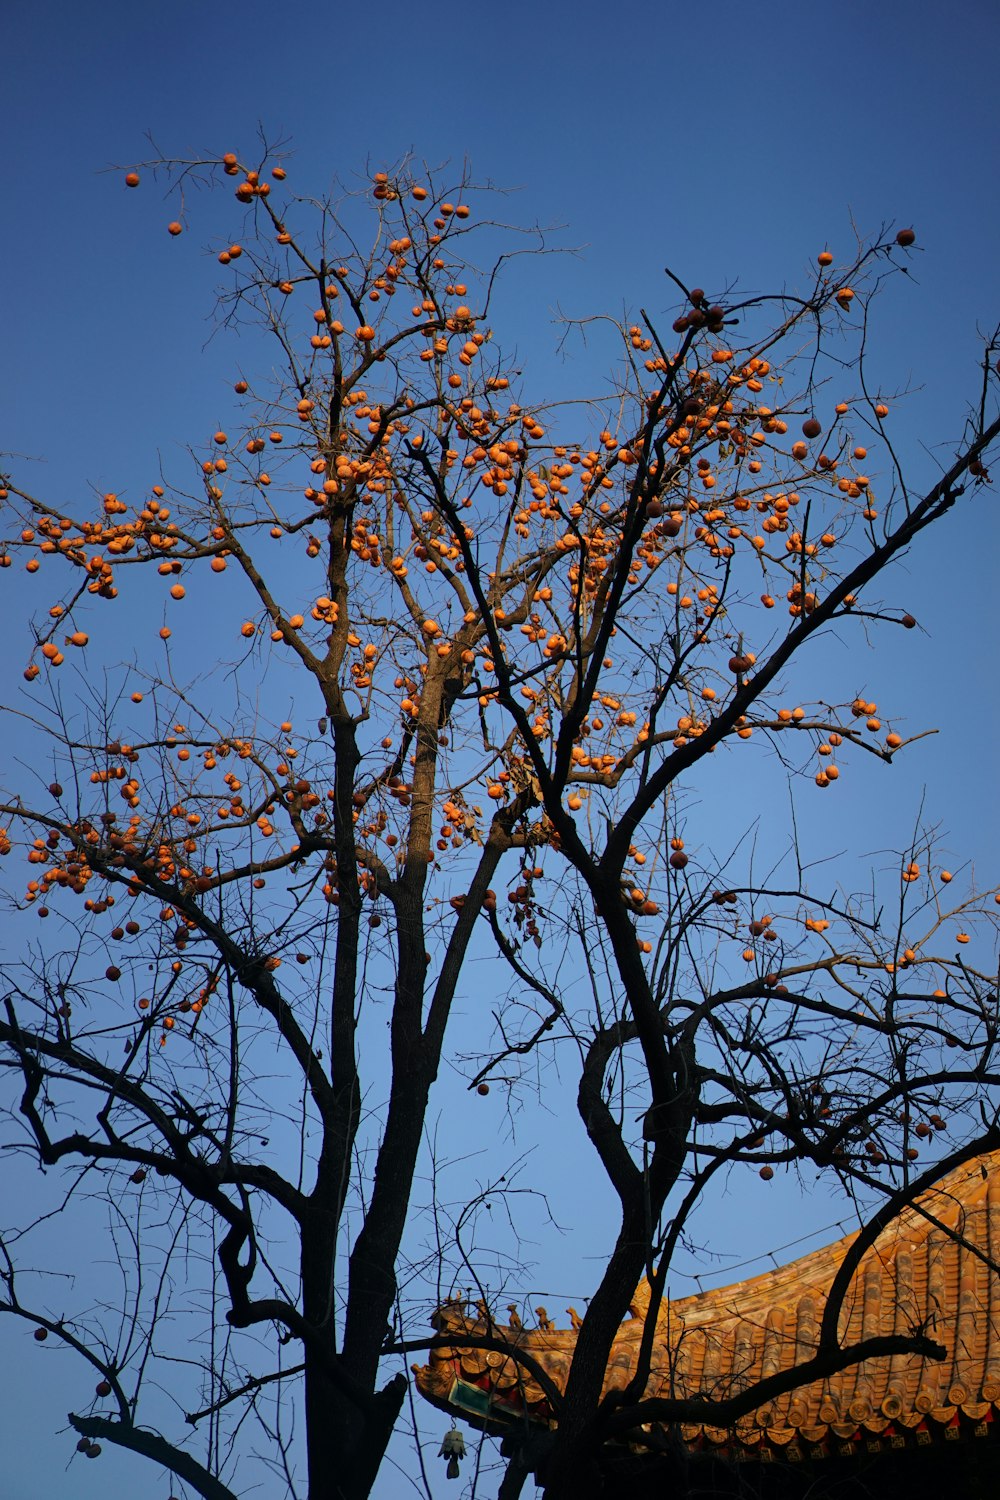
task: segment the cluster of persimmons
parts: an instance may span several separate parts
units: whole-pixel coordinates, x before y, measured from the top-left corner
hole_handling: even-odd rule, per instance
[[[872,701],[784,703],[776,673],[758,693],[753,680],[821,607],[860,550],[873,549],[887,526],[870,457],[885,459],[886,400],[829,392],[799,359],[802,327],[825,326],[842,376],[857,349],[870,272],[907,252],[915,237],[907,228],[838,270],[824,249],[805,296],[781,303],[778,325],[689,287],[673,322],[608,323],[616,358],[613,399],[554,408],[528,401],[491,321],[491,279],[470,269],[464,246],[474,232],[492,248],[500,231],[475,220],[466,185],[448,196],[407,173],[381,173],[338,213],[374,215],[375,237],[363,255],[349,233],[318,248],[305,200],[292,196],[281,163],[247,165],[230,152],[215,163],[174,164],[179,180],[195,169],[234,179],[243,243],[226,233],[216,257],[229,278],[222,301],[252,307],[282,345],[286,374],[276,385],[237,379],[238,410],[194,445],[192,473],[101,498],[96,509],[33,497],[10,474],[0,490],[4,516],[20,515],[0,560],[50,582],[23,677],[31,685],[109,633],[100,611],[129,592],[134,569],[163,578],[160,638],[208,631],[255,672],[270,652],[314,681],[325,724],[351,723],[362,750],[348,795],[360,893],[378,903],[384,870],[415,854],[438,866],[487,839],[492,816],[507,811],[527,853],[510,886],[515,919],[535,938],[543,853],[560,845],[560,816],[594,839],[664,758],[767,736],[823,789],[838,786],[849,751],[889,760],[905,743]],[[237,881],[258,886],[315,858],[318,891],[329,905],[341,900],[336,775],[322,734],[295,734],[290,720],[251,735],[200,715],[72,748],[72,797],[57,782],[23,846],[34,869],[23,899],[45,917],[57,892],[76,894],[98,915],[122,899],[153,898],[171,936],[175,977],[198,920],[162,898],[174,888],[198,900]],[[661,894],[695,873],[679,836],[667,850],[637,836],[623,852],[622,895],[639,924],[660,915]],[[744,958],[769,971],[776,920],[739,903]],[[162,1009],[162,1027],[173,1029],[174,1005],[197,1016],[215,984],[211,974]],[[830,920],[809,909],[795,919],[822,943]],[[865,612],[864,600],[845,592],[830,618]],[[113,927],[115,942],[138,930],[133,920]],[[871,612],[912,629],[910,614]],[[889,964],[919,962],[916,946]]]

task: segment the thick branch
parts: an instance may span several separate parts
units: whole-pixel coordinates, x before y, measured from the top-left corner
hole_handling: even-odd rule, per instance
[[[857,594],[886,568],[893,558],[904,551],[921,531],[947,513],[961,492],[959,484],[971,465],[1000,434],[999,416],[953,464],[892,534],[837,583],[811,613],[806,613],[771,655],[736,692],[728,704],[699,736],[667,757],[640,788],[628,809],[620,815],[600,862],[600,870],[612,873],[620,870],[639,824],[677,777],[732,732],[737,722],[807,641],[843,610],[846,597]]]
[[[921,1332],[910,1335],[895,1334],[879,1335],[848,1346],[820,1352],[811,1359],[766,1378],[744,1391],[727,1399],[715,1401],[701,1399],[651,1398],[609,1415],[601,1425],[605,1439],[619,1438],[650,1421],[696,1423],[725,1427],[780,1396],[836,1374],[865,1360],[898,1354],[917,1356],[943,1362],[948,1352],[944,1346]]]
[[[158,1434],[123,1422],[97,1416],[80,1416],[69,1412],[68,1419],[73,1428],[83,1436],[92,1440],[101,1439],[140,1454],[174,1473],[207,1500],[240,1500],[237,1495],[194,1458]]]

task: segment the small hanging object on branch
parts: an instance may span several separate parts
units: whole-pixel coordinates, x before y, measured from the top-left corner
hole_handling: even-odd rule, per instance
[[[459,1476],[459,1462],[466,1456],[466,1449],[463,1435],[457,1427],[452,1427],[444,1436],[438,1457],[447,1458],[446,1478],[456,1480]]]

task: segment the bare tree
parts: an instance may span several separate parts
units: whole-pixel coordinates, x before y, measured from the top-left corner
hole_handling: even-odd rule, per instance
[[[958,505],[974,506],[998,432],[990,341],[978,401],[938,483],[912,493],[864,352],[871,298],[906,259],[913,232],[881,235],[838,269],[825,253],[802,292],[714,299],[672,277],[677,318],[603,324],[617,342],[601,396],[557,407],[531,401],[491,325],[498,276],[513,253],[545,245],[472,213],[485,197],[465,178],[452,188],[406,163],[337,198],[294,197],[278,153],[138,164],[125,181],[160,172],[180,195],[179,235],[194,188],[232,183],[245,221],[242,244],[222,240],[219,316],[256,363],[266,332],[277,373],[239,379],[233,425],[193,444],[187,473],[161,475],[141,502],[106,493],[94,513],[3,478],[4,557],[54,580],[33,629],[26,705],[10,707],[30,756],[5,794],[0,851],[36,867],[11,892],[25,923],[22,961],[4,974],[0,1046],[8,1103],[8,1141],[46,1169],[58,1196],[32,1223],[4,1227],[2,1308],[77,1351],[99,1373],[97,1408],[71,1418],[89,1455],[105,1440],[142,1452],[212,1500],[243,1492],[249,1415],[271,1484],[315,1500],[369,1495],[407,1395],[402,1363],[435,1300],[476,1269],[422,1188],[430,1103],[474,955],[499,954],[514,988],[464,1049],[469,1087],[519,1089],[520,1068],[574,1057],[580,1118],[621,1208],[616,1243],[585,1316],[547,1451],[515,1453],[507,1494],[536,1466],[551,1497],[592,1492],[606,1435],[641,1434],[652,1333],[671,1258],[710,1179],[735,1164],[806,1163],[905,1201],[915,1151],[941,1109],[974,1126],[996,1075],[996,997],[989,971],[943,944],[960,917],[962,944],[993,896],[967,887],[955,902],[921,835],[902,851],[891,917],[875,895],[813,889],[806,856],[794,849],[791,878],[759,878],[746,851],[689,848],[678,793],[716,750],[752,766],[761,746],[834,797],[841,765],[906,749],[873,702],[783,703],[786,676],[818,635],[915,624],[876,596],[885,569]],[[105,1205],[121,1277],[76,1311],[42,1274],[51,1212],[81,1222]],[[643,1276],[650,1296],[645,1363],[616,1404],[601,1399],[609,1347]],[[137,642],[134,661],[97,679],[89,624],[117,599]],[[175,1390],[198,1442],[160,1432],[152,1372]],[[183,621],[202,620],[197,666],[186,678]],[[170,1319],[187,1330],[184,1356],[169,1348]],[[491,270],[471,268],[470,235]]]

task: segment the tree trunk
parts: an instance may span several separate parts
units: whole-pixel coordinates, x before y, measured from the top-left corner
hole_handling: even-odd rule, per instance
[[[326,1371],[307,1358],[305,1375],[306,1441],[308,1473],[308,1500],[368,1500],[405,1396],[406,1380],[402,1374],[394,1376],[383,1389],[373,1395],[368,1411],[362,1411]]]

